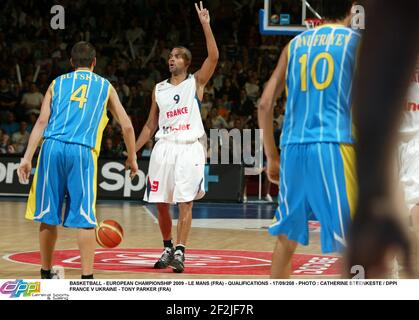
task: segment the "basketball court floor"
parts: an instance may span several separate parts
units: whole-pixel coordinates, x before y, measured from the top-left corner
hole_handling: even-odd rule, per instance
[[[276,240],[268,234],[267,229],[275,210],[275,205],[265,203],[243,204],[216,204],[196,203],[194,209],[193,226],[187,246],[185,273],[176,275],[170,268],[165,270],[154,270],[153,265],[162,252],[162,242],[157,220],[157,213],[154,207],[144,206],[140,203],[116,201],[102,201],[97,204],[98,221],[109,219],[117,220],[124,228],[124,240],[116,249],[103,249],[98,245],[95,255],[95,277],[99,279],[158,278],[216,278],[221,279],[242,278],[269,279],[271,254]],[[0,279],[26,279],[39,278],[39,261],[38,224],[24,219],[26,204],[26,198],[2,198],[0,202]],[[325,256],[321,254],[319,242],[319,225],[313,221],[310,226],[310,247],[300,247],[293,261],[293,278],[339,278],[341,257],[331,255]],[[76,239],[76,231],[59,227],[54,265],[64,267],[65,278],[80,279],[80,262]],[[176,227],[177,209],[173,207],[174,225],[174,237],[176,237]]]

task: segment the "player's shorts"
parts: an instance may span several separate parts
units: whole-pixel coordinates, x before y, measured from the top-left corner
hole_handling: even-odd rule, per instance
[[[276,212],[273,224],[269,228],[270,235],[285,235],[289,239],[308,246],[309,240],[309,218],[312,213],[319,220],[321,227],[321,239],[322,251],[325,253],[341,251],[345,248],[346,244],[347,231],[353,216],[356,202],[357,192],[354,146],[334,143],[312,143],[308,144],[298,144],[288,145],[282,148],[280,170],[279,206]]]
[[[183,203],[201,199],[205,194],[204,182],[205,168],[205,153],[203,145],[198,141],[190,143],[185,143],[173,142],[162,139],[159,139],[152,152],[150,160],[147,183],[147,188],[144,196],[144,200],[150,203]]]
[[[401,185],[403,189],[404,193],[405,202],[410,212],[413,207],[417,204],[419,204],[419,143],[419,137],[414,137],[407,141],[402,142],[399,147],[399,174]]]
[[[43,143],[39,156],[34,178],[30,192],[26,213],[26,218],[32,220],[44,223],[50,225],[58,225],[62,224],[66,227],[75,228],[94,228],[96,224],[95,206],[96,202],[97,155],[91,148],[77,144],[67,143],[51,139],[46,139]],[[63,204],[66,196],[67,196],[64,216],[62,213]]]

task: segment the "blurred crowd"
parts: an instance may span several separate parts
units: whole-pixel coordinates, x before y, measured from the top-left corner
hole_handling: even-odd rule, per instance
[[[1,0],[0,5],[0,113],[0,154],[19,154],[24,151],[32,128],[39,114],[43,95],[54,78],[71,70],[69,55],[72,45],[81,40],[90,41],[97,49],[97,64],[95,72],[109,80],[115,88],[133,123],[137,136],[147,120],[153,86],[168,77],[167,59],[171,48],[176,45],[183,45],[191,49],[193,56],[192,73],[197,70],[206,56],[205,39],[191,0],[119,0],[109,1],[101,0],[59,1],[65,9],[65,30],[54,30],[50,27],[51,7],[57,1],[37,0]],[[266,82],[276,64],[279,54],[288,41],[288,37],[261,37],[258,27],[258,10],[263,7],[263,0],[233,1],[210,0],[206,3],[211,15],[211,23],[220,51],[220,61],[211,82],[207,85],[202,103],[202,120],[209,135],[210,128],[227,129],[236,128],[240,130],[257,128],[257,103]],[[101,154],[104,157],[120,157],[124,149],[118,127],[113,119],[105,129]],[[275,104],[274,123],[278,142],[283,118],[285,100],[281,97]],[[144,156],[149,155],[152,147],[152,141],[140,153]]]

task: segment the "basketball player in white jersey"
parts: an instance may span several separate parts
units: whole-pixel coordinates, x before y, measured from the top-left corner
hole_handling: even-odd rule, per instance
[[[199,139],[205,135],[200,113],[200,102],[203,97],[204,88],[216,69],[219,55],[217,45],[210,26],[210,18],[208,10],[204,8],[201,0],[200,6],[195,5],[206,39],[208,55],[202,66],[194,75],[188,74],[188,68],[191,63],[192,56],[189,50],[183,47],[176,47],[172,49],[168,61],[171,77],[155,86],[152,95],[152,103],[149,117],[137,141],[136,147],[138,151],[151,139],[158,128],[156,136],[157,142],[151,155],[148,174],[147,189],[144,197],[145,201],[157,204],[159,224],[163,239],[164,250],[162,255],[153,268],[161,269],[171,266],[176,273],[184,272],[185,249],[192,222],[192,213],[193,201],[201,198],[205,195],[204,186],[205,150]],[[172,219],[169,211],[171,203],[177,203],[179,208],[179,216],[177,228],[177,240],[175,249],[172,242]]]
[[[415,72],[412,77],[405,108],[403,115],[403,121],[400,131],[402,140],[399,147],[399,173],[401,184],[403,188],[405,201],[410,213],[416,236],[417,242],[417,248],[419,248],[419,161],[418,163],[419,155],[419,58],[418,60]],[[418,258],[416,263],[419,263]]]

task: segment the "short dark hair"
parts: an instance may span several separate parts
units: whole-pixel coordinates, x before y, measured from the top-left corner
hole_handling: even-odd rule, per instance
[[[323,0],[322,3],[322,10],[320,10],[321,16],[322,14],[323,19],[328,20],[340,20],[345,18],[349,14],[355,0]]]
[[[93,45],[88,42],[82,41],[80,41],[74,45],[71,51],[71,55],[72,63],[75,68],[87,67],[91,67],[93,61],[96,56],[96,51]]]
[[[172,49],[180,49],[184,51],[183,55],[183,59],[188,62],[191,63],[192,59],[192,55],[189,49],[183,46],[176,46]]]

